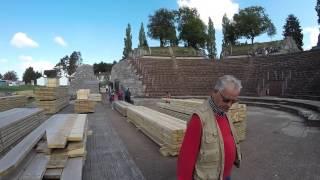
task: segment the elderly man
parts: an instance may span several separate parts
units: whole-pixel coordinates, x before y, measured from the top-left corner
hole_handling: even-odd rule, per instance
[[[209,99],[204,102],[195,112],[188,123],[183,142],[179,154],[177,172],[178,180],[190,180],[194,179],[199,180],[231,180],[231,173],[233,164],[239,167],[241,158],[240,149],[234,128],[230,118],[227,117],[226,113],[232,105],[233,103],[237,102],[242,86],[240,81],[233,76],[229,75],[226,75],[218,79]]]

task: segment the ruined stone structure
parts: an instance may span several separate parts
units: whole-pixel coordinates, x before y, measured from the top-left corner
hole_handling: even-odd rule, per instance
[[[125,89],[130,88],[130,91],[133,96],[144,96],[144,87],[141,80],[140,81],[140,77],[137,73],[136,75],[135,69],[132,66],[128,61],[129,60],[121,60],[121,61],[114,65],[111,72],[111,77],[110,82],[111,80],[114,84],[114,87],[119,86],[116,88],[122,88],[123,90],[127,90]]]
[[[69,94],[71,95],[75,95],[78,89],[90,89],[90,92],[93,93],[98,93],[99,91],[99,82],[94,74],[93,67],[93,66],[85,64],[82,64],[77,68],[75,73],[71,75],[70,79],[70,83]]]

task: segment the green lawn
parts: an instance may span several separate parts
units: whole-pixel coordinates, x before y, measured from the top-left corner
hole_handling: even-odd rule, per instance
[[[37,86],[29,85],[23,85],[19,86],[0,86],[0,92],[11,92],[20,91],[31,90],[35,90],[33,89]]]

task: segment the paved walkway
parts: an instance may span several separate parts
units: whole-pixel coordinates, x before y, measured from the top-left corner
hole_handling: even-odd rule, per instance
[[[111,124],[111,119],[114,118],[112,114],[114,114],[111,109],[100,103],[96,104],[96,112],[94,113],[88,114],[89,131],[92,131],[92,135],[89,135],[87,141],[87,157],[83,171],[83,180],[143,180],[145,179],[141,172],[132,159],[129,154],[125,146],[115,130]],[[66,108],[60,113],[71,113],[73,109],[73,104]]]

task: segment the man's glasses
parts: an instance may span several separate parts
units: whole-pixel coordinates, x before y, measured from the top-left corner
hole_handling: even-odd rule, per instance
[[[222,101],[225,103],[230,103],[230,101],[232,105],[233,104],[239,101],[238,99],[231,99],[226,97],[219,91],[218,91],[221,97],[222,97]]]

